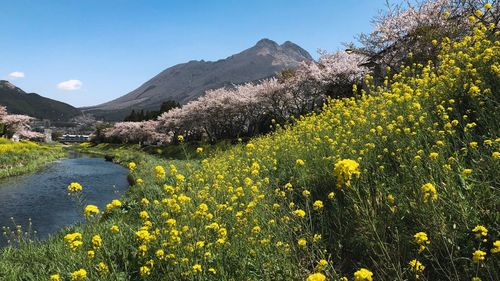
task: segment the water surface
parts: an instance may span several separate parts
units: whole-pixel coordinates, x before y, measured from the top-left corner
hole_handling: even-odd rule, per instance
[[[37,231],[36,238],[43,239],[65,226],[79,222],[83,220],[82,212],[76,209],[75,204],[67,194],[67,185],[72,182],[79,182],[84,188],[83,192],[87,203],[97,205],[102,210],[107,203],[123,194],[128,187],[127,176],[128,170],[116,164],[108,162],[101,158],[86,156],[73,155],[71,159],[64,159],[50,164],[42,170],[35,173],[12,177],[0,180],[0,226],[8,226],[13,228],[11,217],[15,219],[16,224],[22,225],[23,231],[27,229],[28,223],[31,217],[33,230]],[[7,241],[4,235],[0,233],[0,247],[5,246]]]

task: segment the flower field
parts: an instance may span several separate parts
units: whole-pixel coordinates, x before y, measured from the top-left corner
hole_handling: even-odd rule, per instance
[[[41,145],[34,142],[27,141],[15,142],[2,138],[0,138],[0,178],[24,173],[36,170],[48,162],[63,157],[65,153],[60,146],[50,145]]]
[[[87,223],[65,229],[45,242],[22,241],[18,249],[6,248],[0,256],[0,279],[5,280],[339,280],[500,280],[499,201],[500,137],[499,130],[500,44],[495,26],[474,26],[474,34],[456,42],[444,38],[434,43],[441,48],[437,63],[409,65],[396,74],[389,73],[381,86],[374,86],[371,76],[366,76],[366,88],[356,90],[356,98],[330,99],[320,112],[302,117],[270,134],[221,152],[204,155],[203,160],[167,161],[135,150],[119,149],[111,150],[124,165],[128,165],[134,184],[126,196],[112,201],[103,211],[92,205],[82,206]],[[68,192],[77,198],[82,187],[75,183],[68,186]]]

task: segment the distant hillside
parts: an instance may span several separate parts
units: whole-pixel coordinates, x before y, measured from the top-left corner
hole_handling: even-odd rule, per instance
[[[133,110],[158,110],[163,101],[171,100],[184,104],[202,95],[206,90],[218,88],[228,85],[254,81],[272,76],[284,69],[297,67],[301,61],[313,60],[309,53],[297,45],[288,41],[280,45],[270,39],[262,39],[254,46],[230,57],[213,62],[209,61],[192,61],[171,67],[158,74],[135,90],[121,97],[106,103],[92,107],[82,108],[82,110],[108,120],[121,120]]]
[[[66,121],[82,113],[80,110],[68,104],[47,98],[34,93],[27,93],[9,82],[4,80],[0,80],[0,105],[6,106],[9,113],[18,114],[23,114],[35,117],[41,119],[49,119],[53,121]]]

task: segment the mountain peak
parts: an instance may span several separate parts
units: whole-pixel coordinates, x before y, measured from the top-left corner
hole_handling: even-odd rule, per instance
[[[187,63],[179,64],[166,69],[128,94],[106,103],[91,107],[84,108],[85,111],[108,120],[119,120],[130,113],[132,109],[139,110],[158,110],[159,105],[166,100],[173,100],[183,105],[201,96],[209,89],[215,89],[231,85],[257,81],[266,78],[271,77],[283,70],[298,67],[301,62],[312,60],[308,52],[288,40],[281,45],[270,39],[265,38],[260,40],[253,46],[238,53],[216,61],[191,61]]]
[[[18,93],[25,93],[24,91],[17,87],[13,84],[6,80],[0,80],[0,89],[9,90],[10,90],[14,91]]]
[[[275,47],[279,46],[275,41],[265,38],[263,38],[257,42],[255,46],[260,47]]]

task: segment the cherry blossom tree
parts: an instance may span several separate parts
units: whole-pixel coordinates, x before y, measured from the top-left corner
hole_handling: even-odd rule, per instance
[[[30,131],[29,123],[34,120],[34,118],[26,115],[14,114],[11,115],[7,114],[2,117],[1,122],[4,126],[4,134],[9,138],[16,134],[22,137],[29,138],[36,138],[43,137],[43,134],[36,133]]]

